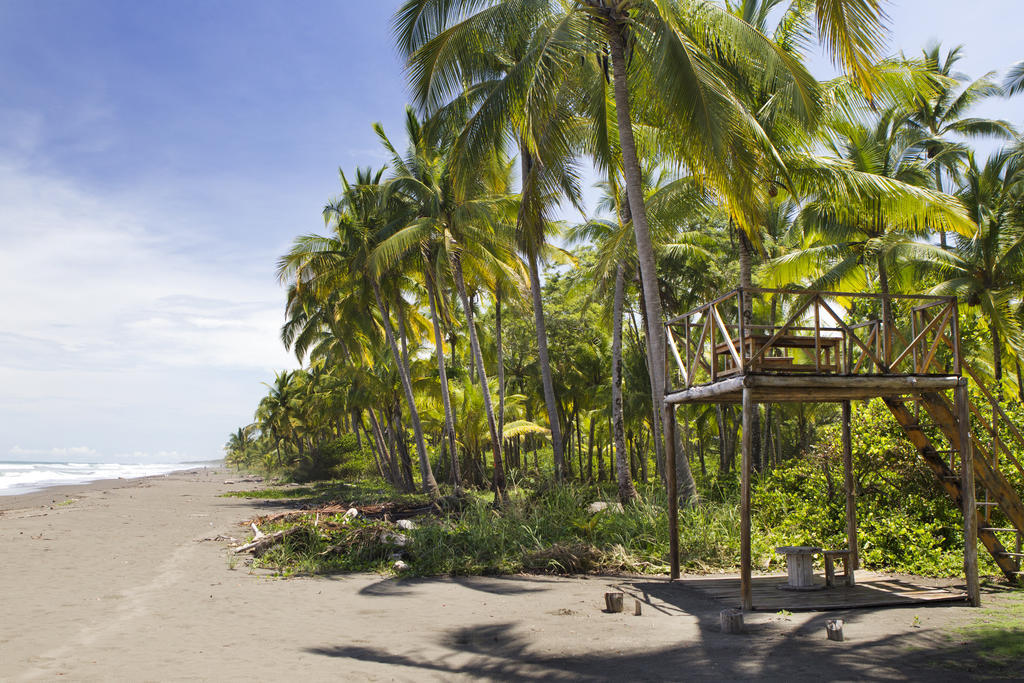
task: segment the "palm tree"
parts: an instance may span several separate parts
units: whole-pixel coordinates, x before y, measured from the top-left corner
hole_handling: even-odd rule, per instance
[[[955,181],[968,152],[964,145],[953,140],[951,136],[972,138],[986,136],[1012,139],[1015,134],[1012,126],[1004,121],[966,116],[968,111],[977,104],[990,97],[1002,94],[1002,89],[993,81],[995,72],[991,72],[969,83],[964,75],[954,71],[955,64],[962,58],[963,45],[949,49],[943,59],[940,44],[936,43],[923,50],[923,60],[926,72],[934,76],[933,87],[917,92],[914,103],[914,109],[906,119],[907,124],[918,131],[921,137],[917,144],[926,152],[934,173],[935,189],[943,191],[943,173]],[[946,247],[946,232],[940,231],[940,245]]]
[[[404,219],[400,207],[388,201],[381,180],[383,169],[377,172],[357,171],[357,184],[349,184],[342,172],[342,195],[324,208],[324,219],[333,231],[331,236],[308,235],[297,238],[291,250],[278,263],[278,276],[283,281],[294,280],[297,285],[310,288],[321,298],[327,298],[331,292],[347,292],[352,296],[365,297],[368,291],[372,294],[395,366],[398,371],[416,444],[424,490],[436,498],[440,495],[429,461],[406,356],[400,351],[391,315],[394,308],[401,317],[405,304],[399,292],[394,290],[395,281],[389,281],[387,295],[383,290],[380,274],[370,266],[371,254],[381,237],[387,235],[393,224]]]
[[[591,282],[595,279],[604,285],[601,289],[606,294],[609,271],[613,271],[612,341],[611,390],[611,406],[617,482],[619,499],[624,504],[632,502],[639,497],[630,475],[625,435],[622,388],[622,339],[623,319],[626,291],[626,266],[628,251],[623,244],[623,232],[629,228],[628,209],[619,203],[619,222],[593,220],[573,231],[572,236],[574,240],[600,244],[604,249],[599,255],[593,271],[580,274],[585,281]],[[615,191],[614,198],[618,201],[619,195]]]
[[[378,136],[391,156],[393,177],[388,181],[388,196],[398,198],[409,211],[410,220],[377,246],[371,259],[374,268],[385,269],[392,266],[405,254],[415,248],[422,256],[433,251],[441,258],[445,270],[451,273],[467,322],[472,358],[480,382],[487,415],[493,456],[493,483],[497,502],[503,499],[506,486],[501,448],[502,442],[487,386],[487,377],[476,329],[474,312],[469,298],[465,274],[467,267],[480,278],[505,282],[507,288],[514,288],[509,247],[495,231],[506,197],[491,195],[485,181],[495,164],[502,166],[501,161],[493,157],[477,164],[475,184],[457,184],[453,156],[444,153],[449,143],[442,131],[422,125],[410,108],[407,112],[407,130],[410,140],[410,154],[400,155],[382,129],[377,125]],[[428,296],[436,298],[429,283],[437,269],[435,265],[427,263]],[[435,343],[441,343],[435,312]]]
[[[1024,176],[1007,152],[991,157],[980,169],[971,154],[961,188],[957,193],[977,227],[977,234],[971,237],[958,236],[951,250],[929,249],[923,253],[921,261],[943,280],[929,291],[934,294],[954,295],[968,307],[980,310],[989,326],[992,351],[992,367],[998,396],[1002,395],[1004,345],[1010,346],[1016,356],[1024,351],[1024,331],[1015,310],[1021,300],[1021,286],[1024,281]]]
[[[1003,83],[1003,89],[1007,97],[1015,95],[1024,91],[1024,61],[1020,61],[1010,67]]]
[[[572,148],[566,141],[572,124],[570,113],[561,95],[567,92],[563,84],[558,95],[532,99],[531,106],[514,96],[524,106],[510,107],[510,90],[520,87],[523,71],[531,69],[533,57],[551,34],[551,25],[542,21],[548,16],[547,0],[522,3],[492,3],[495,7],[466,16],[462,8],[429,0],[407,0],[396,14],[394,25],[400,48],[409,57],[408,68],[415,99],[429,111],[441,108],[440,115],[450,109],[462,130],[454,149],[460,170],[474,167],[476,160],[502,150],[506,130],[515,137],[521,169],[521,200],[516,222],[516,241],[527,262],[544,399],[549,419],[556,478],[564,476],[563,442],[552,375],[541,289],[539,263],[554,225],[545,218],[559,191],[575,204],[579,199]],[[477,110],[467,122],[465,115],[469,107]],[[449,81],[450,75],[459,74],[458,81]],[[454,103],[441,107],[448,99],[454,97]]]
[[[887,296],[892,290],[890,279],[899,275],[894,269],[897,258],[921,248],[916,238],[925,237],[933,227],[952,229],[969,236],[974,229],[958,202],[947,195],[930,190],[931,175],[915,149],[916,137],[906,135],[902,114],[895,108],[881,113],[873,126],[846,119],[831,121],[828,146],[834,156],[846,162],[853,171],[876,181],[874,188],[867,184],[859,195],[851,195],[839,187],[838,194],[832,194],[833,188],[823,187],[802,208],[799,219],[806,235],[803,248],[773,261],[771,277],[776,285],[803,280],[811,289],[863,291],[876,274],[879,291]],[[881,301],[885,332],[883,336],[884,358],[890,358],[893,319],[890,299],[886,296]]]
[[[756,205],[757,193],[751,188],[754,169],[764,166],[763,136],[721,77],[710,54],[738,55],[768,83],[781,78],[792,83],[786,94],[810,110],[807,87],[813,81],[798,64],[750,26],[711,4],[687,2],[580,0],[574,2],[410,0],[403,5],[397,17],[403,48],[425,43],[442,31],[452,39],[427,51],[413,65],[412,75],[426,101],[440,102],[465,83],[498,71],[501,65],[487,60],[443,62],[445,54],[485,54],[479,34],[471,30],[445,31],[451,19],[467,15],[520,36],[543,33],[543,39],[532,43],[526,38],[518,42],[532,46],[495,91],[492,107],[479,107],[465,134],[493,145],[512,119],[525,120],[539,112],[555,112],[564,86],[582,54],[610,56],[619,141],[640,269],[645,308],[654,333],[648,337],[652,357],[665,358],[654,250],[642,195],[642,177],[633,130],[634,114],[649,115],[672,132],[681,161],[739,207]],[[881,40],[882,13],[878,0],[815,0],[818,30],[835,61],[854,74],[862,89],[870,95],[874,86],[870,68]],[[655,363],[651,373],[656,397],[664,394],[665,378],[661,363]]]

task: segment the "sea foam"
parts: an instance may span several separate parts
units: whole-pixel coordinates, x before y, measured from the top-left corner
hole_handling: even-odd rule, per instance
[[[172,463],[150,464],[90,463],[65,462],[0,462],[0,496],[21,494],[36,491],[53,486],[82,484],[98,480],[123,478],[127,479],[165,474],[171,472],[206,466],[205,464]]]

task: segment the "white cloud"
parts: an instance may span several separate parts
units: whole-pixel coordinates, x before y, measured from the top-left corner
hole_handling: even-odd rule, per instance
[[[0,322],[0,335],[22,339],[32,346],[21,355],[7,350],[0,363],[18,365],[48,349],[55,356],[64,353],[83,363],[115,364],[226,365],[268,369],[290,361],[276,338],[282,319],[282,294],[267,267],[260,278],[255,268],[237,269],[237,251],[221,244],[225,254],[218,254],[206,245],[197,252],[187,230],[175,231],[174,239],[149,226],[166,226],[167,220],[115,207],[60,180],[27,174],[9,166],[0,168],[0,287],[5,299],[5,316]],[[53,358],[60,364],[68,358]]]
[[[33,457],[76,458],[85,458],[92,457],[97,455],[97,451],[92,448],[84,446],[77,446],[61,448],[39,449],[26,449],[16,445],[8,450],[8,455],[17,458],[32,456]]]
[[[283,291],[273,278],[273,254],[248,250],[178,224],[175,217],[139,199],[95,195],[68,181],[0,162],[0,294],[5,304],[0,329],[0,449],[15,446],[25,452],[55,453],[57,443],[94,443],[99,454],[127,453],[126,457],[163,458],[162,448],[192,459],[218,457],[223,435],[247,421],[271,371],[297,365],[278,340],[283,316]]]

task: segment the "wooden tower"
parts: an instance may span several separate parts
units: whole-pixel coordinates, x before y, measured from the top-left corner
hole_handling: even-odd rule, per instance
[[[743,609],[752,609],[750,504],[752,460],[752,418],[757,403],[832,402],[842,405],[842,446],[846,500],[846,528],[853,566],[857,566],[857,527],[850,431],[851,401],[882,398],[943,489],[963,510],[964,563],[969,599],[974,606],[980,604],[977,545],[979,539],[1011,582],[1021,577],[1021,538],[1024,531],[1024,504],[1000,468],[1012,465],[1024,476],[1024,467],[1004,441],[1008,434],[1024,448],[1024,438],[961,355],[957,301],[952,297],[892,295],[740,288],[665,323],[667,346],[678,374],[671,373],[663,405],[666,415],[666,458],[670,485],[675,479],[675,406],[688,403],[736,403],[742,406],[741,509],[741,593]],[[672,578],[679,577],[676,497],[670,496],[669,516]],[[782,311],[779,325],[751,324],[753,308]],[[979,407],[970,402],[967,374],[989,403]],[[1003,545],[1011,541],[1016,547],[1013,553]]]

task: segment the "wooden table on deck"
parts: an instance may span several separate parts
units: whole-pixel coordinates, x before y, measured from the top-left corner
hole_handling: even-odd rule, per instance
[[[820,547],[802,546],[786,546],[776,548],[776,553],[785,554],[787,563],[787,571],[788,581],[786,585],[779,587],[790,590],[815,590],[821,587],[814,584],[812,562],[813,555],[823,552]]]
[[[725,356],[725,368],[717,372],[718,375],[727,375],[739,372],[732,349],[749,365],[751,370],[776,370],[800,372],[836,373],[839,369],[839,357],[842,338],[833,336],[819,336],[816,341],[814,336],[791,334],[781,335],[772,342],[772,346],[754,362],[750,364],[750,359],[772,339],[772,335],[758,334],[748,334],[742,339],[731,339],[731,347],[729,342],[719,342],[714,349],[716,363],[719,356]],[[772,349],[817,349],[824,357],[818,356],[818,363],[802,364],[795,364],[792,356],[767,356]]]

